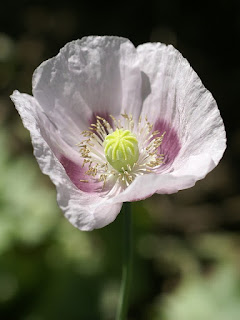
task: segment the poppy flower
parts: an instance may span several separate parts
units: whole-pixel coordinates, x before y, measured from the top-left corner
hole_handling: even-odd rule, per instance
[[[111,36],[90,36],[68,43],[60,51],[58,55],[42,63],[35,71],[33,77],[33,96],[15,91],[11,97],[22,119],[24,126],[30,131],[35,156],[43,173],[49,175],[57,189],[57,202],[69,221],[76,227],[82,230],[90,230],[102,227],[112,222],[120,212],[123,202],[129,202],[147,198],[153,194],[169,194],[191,187],[215,167],[220,160],[226,147],[226,137],[223,122],[216,103],[210,92],[205,87],[186,59],[174,48],[161,43],[148,43],[135,47],[128,39]]]

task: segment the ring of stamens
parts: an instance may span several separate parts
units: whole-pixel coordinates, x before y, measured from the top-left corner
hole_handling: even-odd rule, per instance
[[[103,182],[103,189],[107,182],[108,183],[112,183],[119,182],[120,188],[124,188],[130,184],[134,180],[136,176],[152,172],[158,169],[163,162],[164,158],[164,155],[158,153],[158,149],[162,142],[165,132],[160,135],[159,131],[153,131],[153,125],[149,123],[147,117],[142,121],[141,116],[135,125],[132,115],[128,115],[125,113],[121,115],[123,119],[117,119],[112,116],[110,116],[113,122],[113,126],[105,119],[97,115],[97,120],[95,124],[91,124],[88,130],[83,131],[82,134],[85,139],[80,143],[78,145],[80,154],[83,159],[82,167],[87,167],[85,173],[87,175],[91,178],[93,178],[100,182]],[[106,137],[114,132],[116,130],[128,130],[136,136],[138,142],[139,154],[137,161],[125,165],[119,171],[113,168],[106,158],[104,151],[104,142]],[[82,182],[88,182],[88,180],[79,180]]]

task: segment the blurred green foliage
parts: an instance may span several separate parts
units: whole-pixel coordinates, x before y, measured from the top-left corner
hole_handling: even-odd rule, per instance
[[[4,253],[11,247],[17,244],[32,246],[41,242],[52,229],[56,222],[56,205],[54,199],[54,194],[53,190],[47,190],[39,177],[39,173],[36,166],[27,155],[15,159],[11,159],[8,153],[7,144],[9,138],[5,132],[1,129],[0,136],[0,169],[1,173],[0,188],[0,204],[1,208],[0,223],[0,254]]]
[[[172,320],[176,319],[181,320],[209,320],[214,319],[229,320],[227,319],[235,320],[239,319],[240,311],[240,273],[239,268],[240,264],[239,253],[240,238],[230,234],[226,235],[208,234],[195,239],[196,251],[200,253],[201,258],[208,262],[204,270],[199,269],[199,265],[197,265],[183,274],[180,284],[176,291],[169,295],[166,295],[156,303],[154,319]]]

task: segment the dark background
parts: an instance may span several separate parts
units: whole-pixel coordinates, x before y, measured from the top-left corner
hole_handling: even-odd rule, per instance
[[[43,61],[55,55],[66,42],[88,35],[115,35],[127,37],[136,45],[151,41],[157,41],[173,44],[187,59],[216,99],[226,127],[228,142],[228,148],[220,165],[203,180],[197,183],[195,187],[170,196],[158,195],[134,204],[134,270],[130,304],[129,319],[148,320],[206,320],[210,319],[233,320],[240,318],[240,196],[239,192],[240,128],[239,124],[240,58],[239,46],[240,38],[240,1],[225,1],[154,1],[103,2],[79,1],[37,1],[1,2],[0,7],[0,227],[0,318],[5,320],[100,319],[114,319],[121,273],[121,214],[110,226],[88,233],[74,229],[62,215],[55,201],[55,190],[48,178],[42,175],[33,156],[28,132],[24,129],[9,97],[14,89],[31,94],[31,79],[34,69]]]

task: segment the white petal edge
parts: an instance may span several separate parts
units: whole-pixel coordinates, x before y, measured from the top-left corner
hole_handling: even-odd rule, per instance
[[[65,216],[74,226],[81,230],[89,231],[94,229],[101,228],[114,221],[121,209],[122,203],[106,204],[106,202],[96,194],[90,194],[83,192],[76,188],[67,175],[63,167],[53,153],[46,142],[41,135],[37,121],[36,108],[40,108],[40,107],[34,97],[14,91],[11,98],[22,119],[24,125],[30,132],[32,142],[34,150],[34,154],[43,173],[49,176],[57,189],[57,199],[59,207],[63,210]]]

